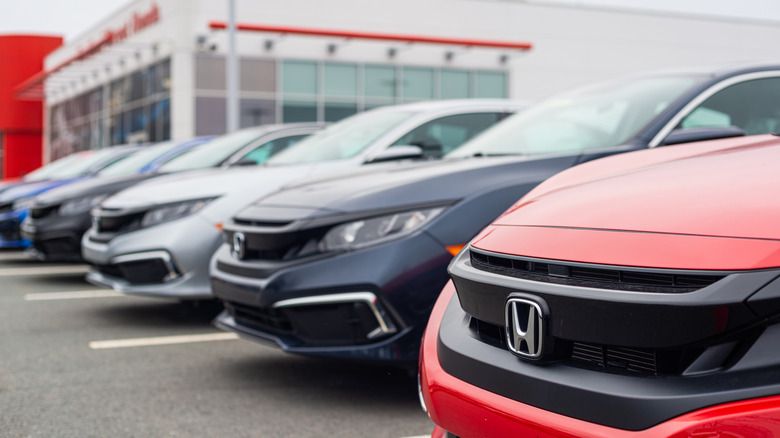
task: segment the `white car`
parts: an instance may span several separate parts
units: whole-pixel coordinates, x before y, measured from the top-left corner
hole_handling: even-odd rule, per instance
[[[418,103],[379,108],[349,117],[301,141],[273,157],[260,167],[207,170],[157,178],[113,195],[92,211],[94,224],[82,239],[82,255],[93,267],[87,278],[91,283],[108,286],[122,293],[183,299],[203,299],[211,297],[208,268],[210,258],[223,241],[221,225],[243,207],[297,179],[388,160],[438,158],[512,113],[525,108],[526,104],[504,100],[450,100]]]

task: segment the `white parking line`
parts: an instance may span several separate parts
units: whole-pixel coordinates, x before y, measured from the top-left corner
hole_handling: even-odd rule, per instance
[[[84,274],[89,271],[90,267],[86,265],[80,265],[78,266],[43,267],[8,268],[0,269],[0,277],[13,276],[24,276],[47,275],[79,274]]]
[[[234,340],[239,339],[238,335],[231,333],[217,333],[194,335],[186,335],[159,337],[141,338],[112,340],[94,341],[89,343],[90,349],[106,349],[164,345],[192,343],[217,341]]]
[[[41,293],[36,293],[26,294],[23,298],[27,301],[38,301],[59,300],[82,299],[112,297],[120,297],[124,295],[112,290],[84,290],[80,291],[57,292]]]
[[[419,435],[415,436],[405,437],[403,438],[430,438],[431,436],[431,434],[428,434],[424,435]]]

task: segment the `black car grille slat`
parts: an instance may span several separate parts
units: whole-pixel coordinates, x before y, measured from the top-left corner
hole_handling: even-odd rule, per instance
[[[13,203],[11,202],[7,203],[0,203],[0,214],[11,212],[13,209]]]
[[[225,303],[226,308],[233,315],[237,322],[252,327],[263,329],[270,329],[275,332],[288,333],[292,333],[292,325],[288,318],[282,313],[274,309],[268,309],[245,306],[234,303]]]
[[[679,350],[660,350],[642,349],[562,340],[562,345],[566,345],[565,350],[554,360],[573,365],[583,366],[605,372],[638,374],[648,376],[659,376],[680,375],[703,351],[701,347]],[[470,334],[484,342],[498,348],[508,349],[506,341],[505,327],[494,324],[471,317],[468,326]]]
[[[232,219],[236,225],[247,226],[261,227],[274,228],[280,228],[289,225],[292,221],[262,221],[256,220],[236,219]]]
[[[691,292],[710,285],[724,278],[724,274],[675,273],[634,270],[606,267],[592,267],[563,263],[551,263],[487,254],[471,250],[470,254],[472,266],[476,269],[502,275],[531,280],[585,287],[640,292],[673,293]]]

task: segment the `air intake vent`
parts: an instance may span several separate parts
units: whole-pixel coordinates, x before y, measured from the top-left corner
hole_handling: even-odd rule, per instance
[[[470,253],[472,265],[475,269],[529,280],[585,287],[641,292],[674,293],[691,292],[710,285],[725,277],[724,273],[710,274],[660,271],[601,267],[591,267],[564,263],[556,263],[484,253],[472,249]]]

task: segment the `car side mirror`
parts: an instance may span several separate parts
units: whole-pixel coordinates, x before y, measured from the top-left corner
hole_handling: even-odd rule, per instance
[[[735,126],[727,126],[725,127],[703,127],[676,129],[671,132],[664,140],[661,144],[663,146],[702,141],[728,138],[744,136],[745,132],[741,129]]]
[[[384,150],[371,159],[370,162],[380,162],[413,158],[423,158],[423,150],[420,146],[406,145],[397,145],[395,146],[389,147]]]

